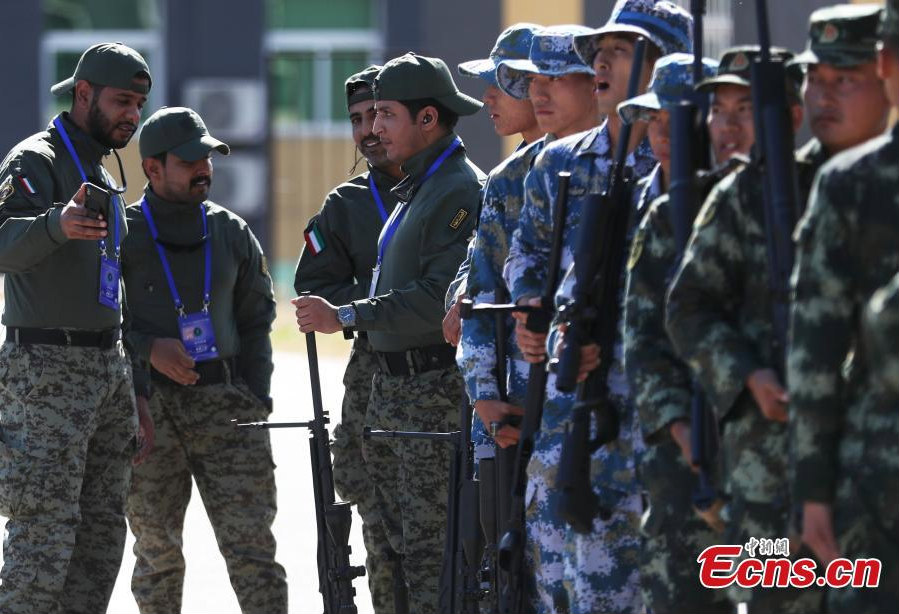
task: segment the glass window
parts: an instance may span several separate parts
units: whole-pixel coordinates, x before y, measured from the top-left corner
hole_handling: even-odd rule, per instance
[[[44,24],[46,30],[98,30],[119,29],[138,30],[158,27],[160,23],[160,0],[43,0]]]
[[[281,29],[329,28],[370,28],[373,24],[373,9],[371,0],[267,0],[267,23],[270,28]]]

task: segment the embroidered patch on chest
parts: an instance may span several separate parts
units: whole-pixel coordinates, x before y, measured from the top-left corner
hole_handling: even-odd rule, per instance
[[[454,230],[458,230],[468,215],[468,211],[464,209],[459,209],[458,211],[449,223],[449,227]]]

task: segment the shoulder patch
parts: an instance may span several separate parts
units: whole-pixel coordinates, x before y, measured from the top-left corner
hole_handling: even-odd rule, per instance
[[[15,189],[13,186],[13,178],[10,174],[0,185],[0,206],[14,193]]]
[[[313,222],[309,224],[304,232],[304,237],[306,245],[311,254],[315,256],[324,251],[326,246],[324,238],[317,225]]]
[[[454,230],[458,230],[468,215],[468,211],[464,209],[459,209],[458,211],[449,223],[449,227]]]
[[[270,277],[270,272],[266,256],[262,255],[260,263],[260,271],[262,275]]]
[[[644,228],[639,228],[636,233],[632,241],[629,258],[627,264],[627,270],[630,271],[636,266],[642,254],[645,241],[646,233]]]

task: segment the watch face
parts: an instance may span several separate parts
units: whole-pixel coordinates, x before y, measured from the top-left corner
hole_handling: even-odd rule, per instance
[[[343,306],[338,309],[338,318],[340,322],[344,327],[351,326],[354,320],[352,307]]]

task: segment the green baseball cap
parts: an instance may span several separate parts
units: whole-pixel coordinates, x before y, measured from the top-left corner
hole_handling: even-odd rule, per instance
[[[52,86],[50,90],[53,95],[60,95],[72,90],[78,80],[85,80],[94,84],[128,90],[143,94],[148,94],[152,81],[147,63],[137,51],[121,43],[99,43],[88,48],[82,55],[72,76]],[[134,81],[137,78],[147,79],[146,83]]]
[[[880,25],[879,34],[880,39],[885,41],[890,40],[895,43],[899,43],[899,0],[887,0]]]
[[[876,45],[878,38],[878,31],[883,7],[875,4],[841,4],[816,10],[810,15],[809,41],[806,50],[792,60],[791,64],[805,65],[823,63],[839,67],[850,67],[874,61],[876,54]]]
[[[380,65],[371,65],[363,70],[348,77],[345,82],[345,89],[348,108],[354,104],[360,102],[374,99],[374,81],[382,68]]]
[[[402,101],[432,98],[460,116],[475,114],[483,105],[480,101],[459,91],[445,62],[441,59],[422,56],[409,52],[386,63],[374,80],[374,90],[375,100],[393,100]]]
[[[191,162],[203,158],[213,149],[225,155],[229,155],[230,149],[226,144],[210,135],[201,117],[194,111],[185,107],[163,107],[148,118],[141,131],[139,146],[141,157],[147,158],[164,153],[171,153],[184,160]]]

